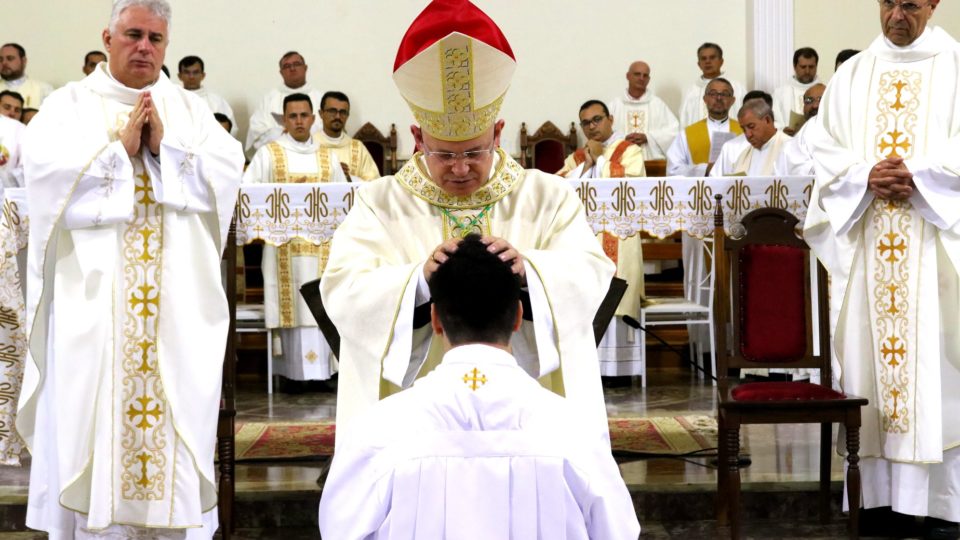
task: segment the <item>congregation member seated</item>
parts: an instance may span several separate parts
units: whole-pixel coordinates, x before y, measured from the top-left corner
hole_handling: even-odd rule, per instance
[[[584,538],[610,540],[637,540],[640,529],[633,503],[611,453],[606,435],[576,404],[545,389],[521,367],[511,353],[511,335],[522,326],[521,279],[475,234],[461,240],[429,279],[432,331],[443,343],[445,353],[439,366],[406,390],[376,403],[348,430],[344,431],[325,483],[319,509],[319,528],[324,539],[427,539]]]
[[[330,148],[338,157],[347,179],[354,178],[362,180],[372,180],[380,177],[380,171],[369,152],[362,142],[351,137],[346,133],[345,126],[350,114],[350,101],[346,94],[336,91],[328,91],[321,98],[319,113],[322,123],[322,129],[316,132],[315,136],[320,146]]]
[[[707,42],[699,46],[697,50],[697,65],[701,72],[701,76],[694,82],[687,86],[683,93],[679,117],[681,126],[688,126],[708,116],[707,105],[703,99],[705,88],[712,80],[721,77],[728,81],[732,88],[733,95],[740,99],[744,96],[746,87],[736,79],[722,71],[724,61],[722,48],[718,44]],[[736,115],[739,108],[736,99],[731,105],[731,114]]]
[[[0,114],[14,120],[20,122],[22,118],[22,113],[24,105],[24,98],[17,92],[9,90],[5,90],[0,93]]]
[[[608,105],[613,122],[625,133],[625,139],[641,148],[645,160],[663,160],[679,129],[679,121],[663,100],[647,90],[651,79],[651,69],[648,63],[638,60],[630,65],[626,74],[628,86],[624,93],[611,99]]]
[[[283,84],[268,91],[259,102],[250,119],[245,148],[249,151],[255,151],[270,142],[280,137],[283,132],[283,101],[286,96],[295,93],[305,94],[309,96],[312,103],[319,104],[322,100],[322,94],[308,84],[306,78],[308,67],[302,55],[294,50],[286,53],[280,58],[279,65]],[[315,134],[319,129],[319,125],[314,124],[312,130]]]
[[[39,108],[44,99],[53,91],[53,87],[47,83],[28,77],[25,72],[27,65],[27,56],[24,48],[16,43],[7,43],[0,47],[0,91],[12,90],[23,96],[23,107]]]
[[[792,138],[775,127],[775,121],[769,94],[762,93],[762,97],[752,97],[749,92],[738,114],[738,121],[743,131],[743,135],[724,144],[717,162],[710,172],[710,177],[729,176],[769,176],[774,174],[774,168],[785,144]]]
[[[707,84],[701,98],[707,109],[707,117],[685,127],[679,133],[667,153],[667,176],[702,177],[708,175],[716,160],[724,143],[742,134],[742,130],[737,120],[729,118],[731,108],[737,99],[734,89],[730,82],[723,78],[716,78]]]
[[[228,117],[233,127],[231,133],[235,138],[237,134],[235,117],[232,109],[228,102],[218,94],[212,92],[202,84],[206,77],[204,60],[197,56],[187,56],[178,61],[178,77],[184,88],[205,101],[213,113],[219,113]]]
[[[783,130],[787,135],[794,136],[802,123],[804,116],[803,111],[804,107],[803,98],[805,92],[815,85],[820,84],[817,72],[819,56],[814,48],[804,47],[796,50],[793,57],[794,75],[783,85],[777,88],[773,94],[773,105],[777,128]]]

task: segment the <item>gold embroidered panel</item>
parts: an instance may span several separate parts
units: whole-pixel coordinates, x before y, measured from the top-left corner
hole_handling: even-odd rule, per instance
[[[26,448],[15,428],[15,423],[27,346],[25,327],[25,304],[21,286],[22,274],[17,261],[17,255],[26,245],[28,222],[26,212],[26,197],[24,188],[7,188],[4,195],[3,214],[0,218],[0,464],[19,466],[21,455]]]
[[[642,231],[661,239],[678,231],[685,231],[692,236],[701,237],[712,234],[714,227],[714,195],[721,194],[727,234],[738,224],[742,216],[754,209],[762,207],[775,207],[790,211],[803,223],[806,215],[814,177],[730,177],[726,178],[671,178],[667,179],[643,178],[619,179],[568,180],[569,184],[577,193],[584,207],[588,222],[597,234],[605,232],[626,239]]]
[[[238,246],[258,240],[274,246],[280,246],[298,238],[315,245],[319,245],[330,240],[334,232],[352,208],[356,190],[363,184],[346,182],[319,184],[251,184],[241,186],[236,212],[236,229]]]
[[[523,177],[524,169],[501,149],[497,149],[499,161],[491,179],[471,195],[464,197],[451,196],[442,191],[439,186],[430,179],[428,172],[421,167],[421,153],[416,153],[395,176],[398,182],[409,192],[434,206],[442,208],[461,210],[479,208],[500,200],[512,191]]]

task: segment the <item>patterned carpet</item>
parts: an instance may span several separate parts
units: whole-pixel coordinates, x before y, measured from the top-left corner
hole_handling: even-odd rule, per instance
[[[609,424],[612,447],[615,452],[658,455],[684,455],[717,448],[717,426],[714,417],[699,415],[687,415],[671,417],[610,417]],[[250,422],[239,424],[236,435],[236,460],[262,460],[301,459],[333,455],[335,435],[335,424],[333,420],[302,422]]]

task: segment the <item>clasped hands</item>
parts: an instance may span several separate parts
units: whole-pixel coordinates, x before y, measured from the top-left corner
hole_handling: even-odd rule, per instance
[[[884,200],[906,200],[912,195],[915,188],[913,180],[913,175],[905,165],[903,158],[894,157],[884,159],[873,166],[868,175],[868,189],[877,197]]]
[[[149,91],[140,94],[126,124],[119,132],[119,138],[129,156],[133,157],[139,153],[141,146],[145,145],[152,155],[158,156],[160,151],[160,143],[163,137],[164,127]]]
[[[520,277],[521,283],[525,284],[525,270],[522,257],[518,251],[508,242],[504,239],[491,236],[483,236],[480,241],[486,245],[489,252],[497,255],[502,261],[510,263],[512,272]],[[439,266],[448,260],[450,254],[456,251],[463,238],[452,238],[440,244],[432,251],[430,256],[426,261],[423,268],[424,277],[428,282]]]

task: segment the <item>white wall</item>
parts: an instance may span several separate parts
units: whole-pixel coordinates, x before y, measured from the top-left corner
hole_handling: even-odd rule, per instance
[[[821,79],[826,80],[833,74],[836,54],[843,49],[865,49],[880,33],[879,10],[875,1],[871,0],[795,0],[794,28],[795,32],[794,43],[796,47],[811,46],[817,50],[821,58],[819,73]],[[960,5],[957,1],[945,0],[940,2],[929,24],[942,27],[955,38],[960,39]]]
[[[747,70],[748,0],[608,0],[602,3],[585,3],[572,0],[476,0],[477,4],[499,23],[518,57],[519,67],[501,113],[507,122],[503,145],[514,154],[521,121],[532,130],[548,119],[565,129],[576,118],[580,103],[591,98],[606,99],[624,91],[626,66],[635,59],[646,59],[652,66],[653,88],[676,110],[683,87],[697,76],[695,48],[704,41],[718,42],[725,48],[726,73],[751,85]],[[428,0],[172,0],[173,22],[166,63],[174,73],[178,59],[192,53],[205,58],[208,88],[223,95],[235,109],[243,136],[253,104],[269,87],[279,84],[278,57],[287,50],[298,49],[308,61],[308,81],[320,90],[339,89],[351,96],[353,114],[347,127],[351,133],[370,120],[384,132],[395,122],[401,135],[401,156],[408,156],[413,144],[407,127],[414,120],[392,84],[391,71],[400,37]],[[112,0],[4,0],[0,17],[0,42],[17,41],[27,49],[30,75],[58,86],[81,77],[82,56],[89,50],[102,48],[99,35],[107,22]],[[832,58],[841,47],[864,48],[879,31],[876,3],[871,0],[795,0],[795,46],[814,45],[824,58],[822,76],[832,74]],[[933,21],[960,37],[960,6],[955,2],[942,2]]]
[[[673,108],[679,106],[681,87],[698,75],[695,49],[702,41],[716,41],[725,48],[726,66],[735,78],[745,79],[745,0],[723,0],[724,9],[703,9],[703,0],[613,0],[604,3],[612,12],[600,14],[597,5],[574,1],[477,0],[477,4],[500,24],[520,63],[501,115],[507,120],[503,145],[514,154],[521,121],[532,130],[548,119],[564,127],[577,118],[578,105],[590,98],[607,99],[625,89],[624,73],[631,60],[644,59],[651,63],[655,88]],[[224,96],[236,110],[242,135],[257,97],[280,80],[277,61],[284,51],[295,49],[303,53],[309,66],[308,81],[320,90],[339,89],[350,95],[353,113],[347,127],[351,133],[369,120],[385,132],[395,122],[401,135],[401,155],[408,155],[412,146],[408,128],[413,119],[392,83],[391,70],[399,41],[410,22],[428,2],[424,0],[172,0],[173,24],[166,64],[175,73],[178,59],[192,53],[206,60],[206,86]],[[59,85],[81,78],[82,57],[88,50],[101,48],[100,33],[108,18],[111,0],[4,0],[0,20],[0,41],[19,41],[28,51],[29,75]]]

